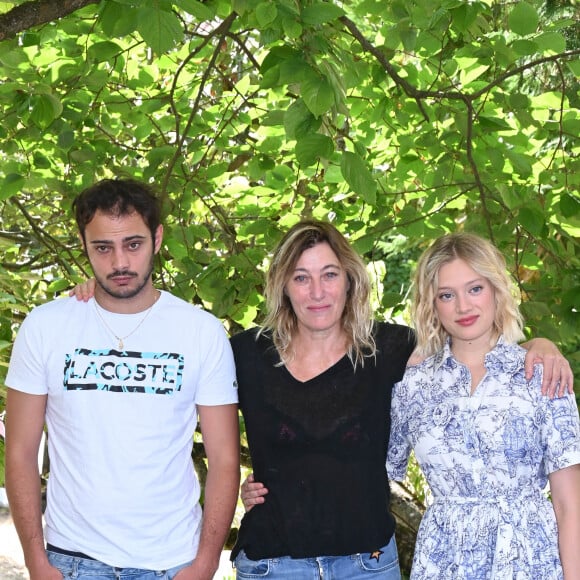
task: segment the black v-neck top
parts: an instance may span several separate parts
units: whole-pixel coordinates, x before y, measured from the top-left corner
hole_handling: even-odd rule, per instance
[[[402,378],[415,342],[413,333],[408,327],[378,322],[374,333],[378,350],[376,359],[366,358],[364,367],[357,366],[356,373],[347,355],[314,379],[303,382],[296,380],[284,366],[277,366],[279,357],[269,337],[262,335],[256,340],[257,328],[235,335],[231,340],[235,358],[240,400],[256,481],[263,482],[269,491],[264,503],[256,506],[243,517],[232,560],[242,548],[251,560],[288,555],[297,558],[372,552],[387,544],[394,531],[394,520],[389,509],[390,495],[385,464],[390,430],[391,387]]]

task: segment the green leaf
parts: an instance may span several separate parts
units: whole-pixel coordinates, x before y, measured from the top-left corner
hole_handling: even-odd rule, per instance
[[[303,58],[294,57],[283,60],[280,64],[280,78],[279,80],[280,84],[292,84],[300,81],[308,75],[311,74],[312,69],[308,65]]]
[[[577,78],[580,78],[580,59],[573,59],[567,61],[567,65],[568,67]]]
[[[89,60],[99,62],[106,62],[111,61],[117,57],[122,53],[122,47],[111,41],[103,41],[90,45],[87,54]]]
[[[526,301],[521,303],[521,308],[526,318],[540,318],[549,317],[551,313],[550,312],[549,308],[545,303],[529,301]]]
[[[535,8],[526,2],[518,1],[510,13],[508,19],[509,27],[513,32],[522,36],[528,35],[534,33],[537,29],[539,22],[539,17]]]
[[[27,31],[22,34],[21,38],[22,46],[26,47],[31,46],[36,46],[40,44],[40,35],[33,32]]]
[[[515,172],[523,178],[529,177],[532,173],[532,162],[529,156],[513,151],[507,151],[506,154]]]
[[[514,41],[511,46],[515,53],[520,57],[525,56],[532,55],[538,52],[539,46],[535,41],[527,39],[519,39]]]
[[[398,29],[398,33],[403,45],[404,49],[409,52],[414,51],[416,46],[417,40],[417,31],[413,28],[409,28],[408,26],[404,26]]]
[[[121,37],[129,34],[135,30],[138,14],[138,10],[134,7],[123,6],[115,2],[105,2],[100,15],[100,23],[103,31],[107,36],[114,37]]]
[[[304,23],[310,26],[315,26],[327,23],[337,19],[345,15],[345,12],[339,7],[332,3],[326,2],[317,2],[312,5],[304,8],[301,15]]]
[[[535,208],[527,207],[522,207],[518,212],[518,218],[521,225],[528,231],[535,236],[540,236],[543,234],[545,225],[545,217],[542,211]]]
[[[167,12],[163,10],[144,8],[139,11],[139,17],[137,25],[137,29],[145,41],[151,48],[156,55],[161,55],[172,48],[183,39],[183,30],[180,22],[176,15],[171,12]]]
[[[315,75],[311,75],[301,84],[301,94],[308,108],[314,116],[318,117],[323,114],[329,111],[335,102],[333,88],[326,78]]]
[[[564,132],[573,135],[580,135],[580,117],[574,117],[566,116],[562,121],[562,128]]]
[[[52,281],[49,285],[47,290],[51,293],[58,294],[72,287],[69,280],[63,278],[59,278]]]
[[[6,176],[3,181],[2,186],[0,189],[0,200],[5,200],[14,195],[18,194],[24,186],[25,182],[23,175],[11,173]]]
[[[10,68],[16,68],[29,62],[27,55],[20,47],[15,46],[11,47],[8,43],[5,42],[0,44],[3,50],[0,49],[0,63],[3,67]],[[6,45],[3,48],[2,45]]]
[[[39,128],[44,129],[48,127],[53,121],[61,115],[63,110],[62,105],[58,98],[52,95],[39,95],[33,98],[34,103],[30,118]]]
[[[319,134],[315,134],[313,135],[308,135],[298,140],[296,146],[296,156],[299,163],[304,167],[312,165],[322,158],[329,159],[332,155],[334,151],[334,143],[329,137]]]
[[[556,32],[544,32],[536,37],[535,41],[540,49],[547,53],[557,54],[565,51],[567,43],[563,34]]]
[[[580,196],[573,196],[569,193],[565,193],[561,196],[559,204],[561,212],[563,217],[568,218],[573,216],[580,217]]]
[[[403,298],[400,293],[392,292],[383,292],[381,299],[382,305],[387,308],[391,308],[398,305],[402,302]]]
[[[341,165],[341,171],[344,178],[352,190],[354,192],[361,196],[364,201],[372,205],[376,204],[376,196],[377,184],[363,159],[356,153],[345,151],[342,156]]]
[[[309,134],[315,133],[321,125],[321,119],[317,119],[308,108],[303,100],[299,99],[292,104],[284,114],[284,128],[289,139],[299,139]]]
[[[256,19],[258,23],[261,28],[266,28],[272,24],[276,19],[278,12],[275,3],[270,0],[270,1],[263,2],[258,5],[255,10],[256,15]]]
[[[262,63],[260,70],[262,77],[260,81],[261,88],[272,88],[287,83],[293,83],[300,82],[306,73],[311,73],[311,69],[298,52],[293,50],[288,47],[276,47],[267,54]]]
[[[480,115],[478,118],[478,122],[481,128],[485,129],[487,131],[510,131],[514,128],[507,122],[505,120],[498,117],[484,116],[486,115]]]
[[[43,154],[43,153],[39,151],[35,151],[33,155],[34,165],[37,168],[46,169],[51,167],[51,163],[47,156]]]
[[[462,70],[460,74],[460,81],[463,86],[467,86],[474,81],[478,79],[490,68],[489,65],[476,65],[478,66],[473,66],[466,70]]]
[[[514,92],[509,95],[509,105],[515,109],[528,109],[529,107],[530,101],[528,96],[524,94],[518,92]]]
[[[280,80],[280,65],[276,65],[272,67],[267,69],[262,75],[260,82],[260,88],[264,89],[268,89],[276,87],[282,84]]]
[[[213,7],[210,3],[203,3],[197,0],[174,0],[175,4],[200,21],[205,21],[210,20],[215,17],[215,11]]]
[[[164,240],[164,244],[167,249],[172,257],[176,259],[182,259],[188,256],[188,252],[187,247],[182,241],[172,237],[169,237]]]
[[[291,39],[297,39],[301,36],[303,32],[303,28],[299,22],[295,19],[285,18],[282,22],[283,29],[286,35]]]

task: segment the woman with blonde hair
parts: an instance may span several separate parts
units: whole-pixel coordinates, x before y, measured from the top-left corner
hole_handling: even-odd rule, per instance
[[[538,365],[530,382],[524,374],[524,350],[515,343],[523,337],[521,318],[502,254],[488,241],[472,234],[460,233],[440,237],[421,257],[415,274],[413,316],[419,354],[428,358],[415,367],[408,368],[402,381],[393,388],[392,418],[387,469],[392,479],[404,479],[411,449],[415,454],[434,497],[420,525],[411,577],[422,580],[448,578],[469,580],[526,578],[571,580],[580,578],[580,426],[577,406],[572,394],[552,400],[541,394],[542,368]],[[553,504],[542,492],[549,479]]]

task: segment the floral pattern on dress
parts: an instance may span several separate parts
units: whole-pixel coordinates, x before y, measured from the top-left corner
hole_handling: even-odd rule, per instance
[[[524,372],[525,351],[517,345],[507,344],[501,337],[497,345],[485,358],[486,375],[471,395],[471,377],[468,369],[454,358],[448,344],[438,353],[414,367],[408,368],[402,381],[396,385],[393,392],[391,433],[387,465],[389,478],[399,480],[404,479],[411,450],[413,450],[434,497],[424,516],[418,533],[411,579],[466,580],[534,580],[563,579],[557,543],[557,525],[552,505],[543,493],[550,473],[580,462],[580,422],[575,399],[570,395],[552,400],[541,395],[541,367],[537,366],[530,382],[526,380]]]

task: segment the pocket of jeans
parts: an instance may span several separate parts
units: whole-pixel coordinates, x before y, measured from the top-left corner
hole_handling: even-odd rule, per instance
[[[270,571],[270,559],[250,560],[242,549],[237,556],[234,562],[238,578],[259,578],[266,577]]]
[[[53,552],[47,550],[47,557],[50,564],[55,568],[57,568],[65,579],[73,578],[74,567],[72,562],[72,558],[68,556],[64,556],[64,557],[60,554]]]
[[[398,555],[394,538],[387,545],[370,553],[361,553],[356,556],[358,556],[359,564],[362,569],[370,572],[385,571],[392,569],[398,569],[399,566]]]

